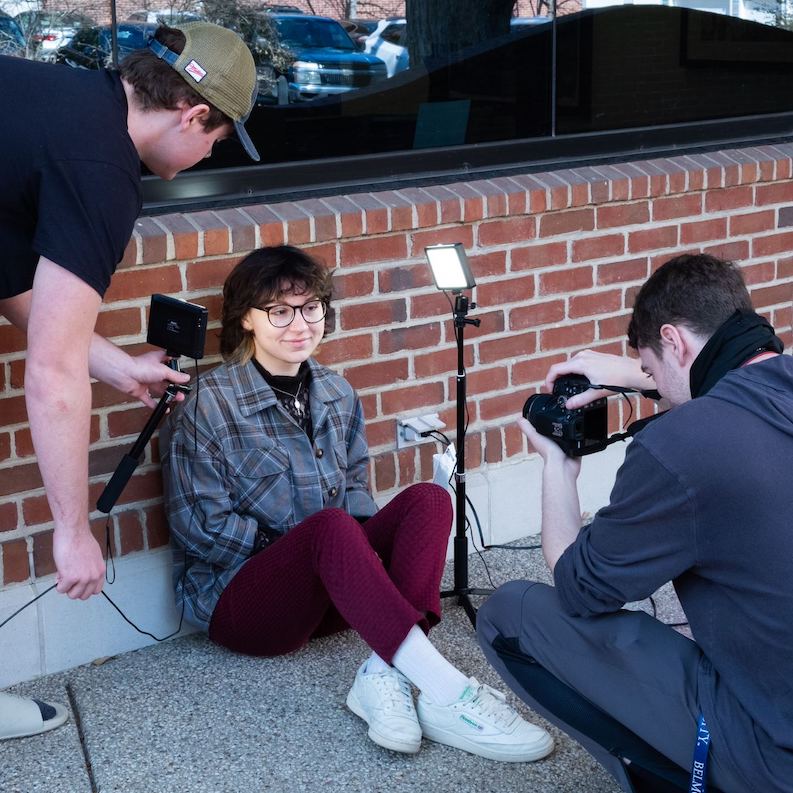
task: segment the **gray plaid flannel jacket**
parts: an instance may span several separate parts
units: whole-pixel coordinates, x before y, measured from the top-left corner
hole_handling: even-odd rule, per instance
[[[311,360],[310,407],[314,431],[313,443],[280,405],[275,394],[252,363],[224,363],[201,378],[183,404],[174,411],[159,437],[165,492],[165,506],[174,547],[176,600],[179,607],[184,603],[186,619],[206,630],[222,591],[251,554],[259,525],[281,535],[323,508],[338,507],[358,517],[373,515],[377,509],[368,486],[368,450],[361,402],[351,385],[341,376]]]

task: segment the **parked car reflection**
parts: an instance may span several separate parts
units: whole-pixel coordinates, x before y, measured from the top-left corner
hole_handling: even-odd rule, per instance
[[[380,59],[357,51],[355,44],[339,22],[330,18],[303,14],[281,14],[274,13],[266,15],[272,22],[281,47],[289,51],[295,58],[282,73],[287,82],[289,102],[296,102],[330,96],[373,85],[386,78],[386,66]],[[272,95],[259,98],[266,102],[274,100]],[[263,47],[268,43],[260,39],[256,42]],[[267,64],[261,64],[260,69],[267,68]]]
[[[197,21],[203,21],[204,17],[197,13],[189,11],[180,10],[172,8],[159,9],[161,10],[143,9],[128,13],[126,21],[131,22],[143,22],[153,24],[163,24],[173,26],[177,26],[182,23]]]
[[[0,12],[0,55],[4,55],[20,57],[24,57],[26,53],[26,42],[22,31],[16,20],[3,12]]]
[[[407,33],[406,20],[402,18],[389,18],[380,21],[374,31],[363,40],[364,52],[372,54],[384,61],[386,65],[388,77],[392,77],[397,73],[409,68],[409,58],[407,46]]]
[[[373,54],[385,62],[387,69],[388,77],[392,77],[396,74],[409,68],[409,56],[407,46],[407,26],[405,18],[394,17],[380,20],[372,32],[363,39],[363,52]],[[510,30],[511,34],[517,34],[531,26],[550,22],[552,18],[547,16],[537,16],[533,17],[513,17],[510,21]]]
[[[95,21],[86,15],[74,12],[29,10],[18,13],[15,18],[21,27],[27,41],[29,50],[34,57],[41,60],[54,60],[56,51],[70,41],[80,28],[95,25]]]
[[[356,45],[357,49],[363,50],[366,38],[375,31],[379,23],[377,19],[363,19],[356,18],[341,20],[340,22],[348,34],[353,40]]]
[[[55,61],[75,68],[98,69],[108,66],[111,62],[111,25],[102,25],[79,30],[69,43],[58,49],[55,56]],[[145,48],[149,37],[157,30],[157,24],[135,23],[121,23],[117,26],[118,50],[119,61],[132,51]]]

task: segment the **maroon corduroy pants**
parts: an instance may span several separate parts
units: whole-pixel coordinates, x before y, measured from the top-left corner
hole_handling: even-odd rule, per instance
[[[328,635],[351,627],[388,663],[413,625],[418,624],[426,631],[440,620],[440,584],[452,519],[451,501],[446,491],[437,485],[422,482],[404,490],[362,525],[341,509],[326,509],[312,515],[270,546],[246,562],[225,589],[212,616],[209,632],[210,639],[235,651],[258,656],[276,656],[296,650],[315,637]]]

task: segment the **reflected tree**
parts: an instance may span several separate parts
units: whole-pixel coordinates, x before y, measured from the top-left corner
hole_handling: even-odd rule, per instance
[[[248,2],[244,0],[203,0],[203,13],[208,20],[239,33],[250,49],[256,62],[260,94],[266,95],[274,92],[278,74],[283,74],[294,60],[294,55],[280,43],[273,21],[267,12],[261,10],[261,4]]]
[[[319,6],[314,4],[311,0],[305,0],[306,7],[311,14],[330,16],[339,20],[359,18],[378,19],[393,15],[393,2],[380,3],[375,0],[327,0]]]
[[[408,48],[411,64],[418,64],[426,59],[445,58],[454,53],[471,46],[508,33],[515,0],[406,0],[406,15],[409,22],[407,33]]]
[[[25,57],[32,59],[51,59],[55,53],[51,50],[47,56],[42,50],[42,41],[49,36],[62,38],[61,45],[79,28],[95,24],[95,20],[100,19],[105,11],[104,0],[62,0],[56,7],[42,0],[29,0],[14,18],[14,22],[22,33],[25,44]],[[12,31],[5,30],[0,36],[5,41],[8,50]]]

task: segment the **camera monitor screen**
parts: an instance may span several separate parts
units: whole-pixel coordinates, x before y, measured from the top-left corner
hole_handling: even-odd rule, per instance
[[[161,294],[152,295],[147,339],[148,343],[166,350],[173,357],[184,356],[195,359],[203,358],[208,314],[205,307]]]

